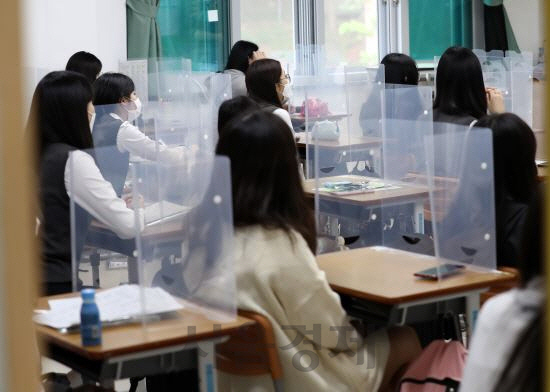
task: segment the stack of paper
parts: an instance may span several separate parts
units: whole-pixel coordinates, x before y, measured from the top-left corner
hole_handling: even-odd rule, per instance
[[[149,315],[176,311],[184,307],[162,288],[156,287],[141,287],[137,285],[123,285],[110,289],[103,290],[96,294],[96,300],[99,310],[101,321],[105,323],[135,319],[143,315]],[[80,324],[80,312],[82,300],[79,296],[65,299],[49,300],[50,310],[35,314],[34,322],[58,329],[70,328]]]

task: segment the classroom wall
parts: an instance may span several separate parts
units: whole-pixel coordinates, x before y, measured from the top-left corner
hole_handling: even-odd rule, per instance
[[[125,0],[23,0],[24,66],[42,68],[64,68],[67,60],[74,52],[81,50],[92,52],[102,61],[105,71],[118,70],[118,61],[126,59],[126,15]]]
[[[55,70],[64,69],[68,59],[73,53],[83,50],[94,54],[103,62],[103,72],[110,71],[118,71],[118,64],[120,60],[125,60],[127,56],[126,43],[126,0],[22,0],[22,4],[23,66],[24,79],[23,96],[23,114],[26,118],[35,87],[39,80],[48,72]]]
[[[543,20],[544,16],[544,12],[543,8],[544,0],[504,0],[504,4],[517,40],[519,48],[523,51],[529,51],[533,53],[535,60],[538,58],[538,48],[543,46],[544,40],[544,25]]]

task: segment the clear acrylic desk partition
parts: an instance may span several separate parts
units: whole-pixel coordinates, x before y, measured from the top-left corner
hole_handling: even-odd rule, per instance
[[[339,164],[335,165],[319,146],[315,146],[314,151],[318,168],[315,179],[306,180],[306,191],[315,197],[316,214],[320,253],[346,248],[356,248],[379,245],[427,254],[434,254],[433,243],[425,239],[424,210],[429,208],[429,189],[427,175],[427,163],[424,139],[433,135],[431,116],[425,121],[419,120],[415,121],[391,119],[381,119],[381,162],[379,170],[372,172],[356,153],[341,155]],[[332,165],[334,170],[326,171]]]
[[[225,321],[235,318],[236,312],[235,281],[233,266],[233,231],[229,161],[223,157],[211,157],[191,164],[173,165],[146,161],[132,164],[126,185],[127,197],[131,197],[131,207],[122,214],[117,214],[120,219],[129,219],[129,232],[110,231],[109,220],[83,212],[77,202],[71,201],[72,216],[73,272],[75,290],[92,284],[88,278],[90,266],[90,255],[97,253],[101,277],[101,288],[111,288],[130,283],[128,287],[139,293],[139,314],[133,314],[133,318],[142,318],[146,328],[159,328],[157,321],[161,316],[177,317],[177,312],[159,315],[155,308],[174,310],[173,305],[183,304],[184,308],[198,310],[212,320]],[[115,260],[117,268],[109,268]],[[78,186],[78,179],[73,179],[74,186]],[[117,248],[122,242],[126,249]],[[97,237],[97,232],[103,233],[103,237]],[[121,239],[119,235],[126,236],[128,240]],[[108,233],[110,241],[104,240]]]
[[[183,74],[178,83],[180,90],[177,94],[173,94],[171,99],[164,98],[158,101],[154,118],[156,139],[170,146],[194,146],[203,152],[209,152],[213,154],[218,137],[217,130],[217,119],[219,107],[223,101],[231,98],[231,82],[230,75],[219,73],[204,73],[192,72]]]
[[[182,164],[193,160],[200,153],[196,141],[190,140],[188,144],[165,143],[159,136],[157,119],[163,114],[163,103],[150,101],[142,105],[142,114],[128,125],[127,121],[132,119],[128,117],[128,111],[123,104],[95,105],[96,117],[91,135],[94,139],[96,163],[101,170],[105,178],[112,182],[117,194],[121,195],[128,171],[128,163],[141,160],[157,161],[170,164]],[[147,137],[138,143],[120,144],[118,136],[119,132],[128,132],[130,126],[135,127]],[[185,112],[174,112],[174,116],[183,120]],[[110,149],[102,147],[113,147],[117,147]]]
[[[355,160],[365,162],[369,170],[374,170],[375,162],[379,161],[380,137],[366,134],[362,131],[360,116],[362,105],[369,95],[379,97],[383,92],[383,83],[378,81],[376,76],[381,72],[377,70],[371,71],[364,69],[360,72],[327,74],[322,76],[298,77],[293,82],[293,98],[291,104],[291,116],[295,130],[300,137],[298,145],[301,149],[306,168],[306,178],[312,178],[316,176],[316,171],[320,170],[325,174],[329,174],[334,170],[347,170],[342,167],[342,163]],[[317,158],[321,164],[329,166],[322,167],[314,163],[315,156],[314,151],[318,146]]]
[[[426,150],[434,152],[428,154],[428,179],[430,191],[431,219],[435,249],[435,253],[442,263],[456,263],[484,269],[496,269],[496,247],[493,168],[492,135],[490,129],[472,128],[449,124],[433,124],[439,130],[433,137],[425,139]]]
[[[483,73],[485,88],[497,88],[502,94],[504,98],[505,106],[506,111],[511,112],[519,116],[530,126],[532,126],[533,118],[533,76],[532,53],[528,52],[523,53],[507,52],[505,57],[501,55],[496,56],[490,52],[488,53],[476,52],[481,64]]]
[[[135,240],[134,215],[133,210],[128,209],[124,200],[119,200],[111,206],[117,210],[116,214],[109,210],[99,208],[92,210],[93,204],[99,204],[94,198],[108,197],[113,198],[119,196],[125,199],[131,197],[131,184],[127,181],[128,163],[115,144],[90,150],[70,152],[67,164],[70,172],[68,193],[75,196],[70,198],[71,221],[71,252],[73,291],[79,291],[82,287],[111,288],[126,283],[137,283],[137,266],[135,258],[136,245]],[[83,182],[84,178],[78,169],[84,164],[88,165],[94,161],[106,183],[100,184],[102,188],[81,201],[78,197],[79,191],[91,185]]]

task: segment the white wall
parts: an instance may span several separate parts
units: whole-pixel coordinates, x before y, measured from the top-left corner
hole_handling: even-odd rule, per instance
[[[118,71],[118,64],[120,60],[126,60],[126,13],[125,0],[22,0],[22,6],[23,63],[25,80],[23,90],[24,100],[23,115],[26,117],[34,89],[39,80],[49,71],[64,69],[69,57],[77,51],[87,51],[93,53],[102,61],[103,67],[102,71]]]
[[[543,5],[545,0],[504,0],[504,4],[520,49],[520,50],[532,52],[535,60],[538,58],[538,48],[544,46],[544,30],[543,15],[544,17]]]
[[[23,0],[23,8],[24,66],[30,67],[43,68],[63,69],[70,55],[81,50],[89,51],[97,56],[102,62],[104,71],[118,71],[118,60],[126,60],[126,15],[125,0]]]

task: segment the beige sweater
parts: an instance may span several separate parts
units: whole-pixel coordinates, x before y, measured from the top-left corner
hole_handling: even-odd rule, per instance
[[[268,230],[255,225],[244,229],[237,229],[235,235],[235,265],[238,293],[238,307],[264,314],[270,319],[274,329],[284,374],[284,391],[376,391],[380,385],[389,352],[389,345],[386,333],[382,331],[370,335],[364,341],[351,325],[340,303],[339,296],[330,289],[324,273],[318,268],[315,258],[303,238],[295,232],[291,232],[292,240],[283,230]],[[223,375],[219,376],[221,390],[248,391],[270,391],[272,383],[270,377],[258,377],[248,378]]]

